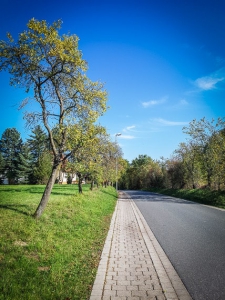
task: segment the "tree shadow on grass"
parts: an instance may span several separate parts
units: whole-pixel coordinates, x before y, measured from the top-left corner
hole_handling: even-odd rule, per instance
[[[74,193],[69,193],[63,192],[65,193],[61,192],[53,191],[52,190],[51,195],[57,195],[68,196],[72,196],[76,195],[76,192],[78,191],[74,191]],[[43,194],[43,190],[42,192],[34,191],[30,191],[31,194],[38,194],[42,195]]]
[[[25,205],[14,205],[16,204],[10,205],[4,205],[0,204],[0,209],[3,209],[15,211],[15,212],[20,213],[27,216],[31,216],[32,214],[18,208],[17,207],[27,208],[28,210],[29,206]]]
[[[2,188],[1,187],[0,192],[4,192],[5,194],[5,192],[16,193],[21,193],[25,192],[32,193],[43,193],[44,189],[44,187],[42,188],[35,188],[31,187],[33,188],[21,188],[23,189],[17,188]]]
[[[114,196],[116,199],[117,196],[115,194],[111,193],[106,190],[102,189],[101,191],[106,194],[111,195],[109,196]]]
[[[5,194],[5,192],[14,193],[21,193],[25,192],[32,194],[38,194],[42,195],[44,191],[44,188],[34,189],[36,188],[29,188],[20,190],[14,189],[1,189],[0,192],[3,191]],[[54,190],[52,190],[51,194],[58,195],[66,195],[71,196],[75,195],[76,191],[75,189],[73,194],[72,192],[71,194],[71,191],[67,193],[66,191],[64,192],[55,190],[55,187]]]
[[[78,190],[70,187],[70,189],[66,188],[67,186],[66,184],[65,189],[61,187],[64,185],[56,186],[55,184],[51,192],[51,195],[55,195],[70,196],[74,196]],[[38,194],[43,194],[45,187],[44,185],[43,188],[39,188],[39,191],[37,186],[36,190],[35,188],[28,190],[27,191],[33,194],[37,193]]]

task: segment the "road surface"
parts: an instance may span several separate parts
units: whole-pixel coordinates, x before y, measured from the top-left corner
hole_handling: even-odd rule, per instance
[[[135,202],[145,218],[148,224],[184,283],[190,294],[194,300],[225,300],[225,210],[220,210],[188,201],[154,193],[138,191],[126,191]]]

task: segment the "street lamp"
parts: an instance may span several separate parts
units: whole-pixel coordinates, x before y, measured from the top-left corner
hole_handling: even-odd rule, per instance
[[[116,154],[116,191],[118,190],[118,186],[117,177],[118,169],[117,156],[117,152]],[[117,146],[117,137],[122,135],[120,134],[122,133],[119,133],[115,134],[115,143]]]

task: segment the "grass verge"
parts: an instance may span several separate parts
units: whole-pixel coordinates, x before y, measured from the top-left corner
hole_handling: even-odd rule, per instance
[[[115,207],[117,196],[115,189],[111,187],[90,191],[88,186],[84,186],[84,193],[79,196],[76,185],[55,185],[47,207],[40,219],[36,221],[32,216],[40,200],[44,186],[0,186],[0,299],[46,300],[51,299],[69,300],[74,299],[81,300],[89,298],[92,286],[96,273],[100,256],[108,230],[112,214]]]
[[[207,189],[194,189],[190,190],[178,189],[163,189],[151,188],[153,189],[149,189],[149,191],[155,192],[175,197],[193,201],[199,203],[207,205],[209,205],[225,209],[225,191],[211,191]]]

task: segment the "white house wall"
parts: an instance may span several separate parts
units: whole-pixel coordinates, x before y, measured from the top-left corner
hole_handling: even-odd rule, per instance
[[[64,172],[60,172],[59,179],[59,183],[66,184],[67,184],[67,180],[70,175],[72,178],[72,183],[75,183],[77,179],[77,178],[76,174],[72,174]]]

